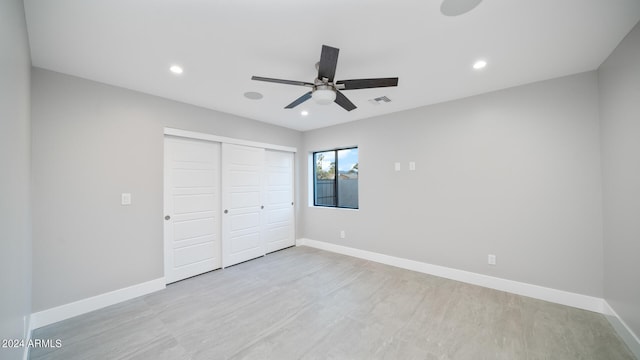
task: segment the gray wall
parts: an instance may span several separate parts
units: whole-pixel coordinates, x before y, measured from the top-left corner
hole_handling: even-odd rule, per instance
[[[627,36],[598,70],[602,131],[602,139],[604,179],[604,297],[617,313],[636,334],[640,337],[640,238],[640,23]]]
[[[301,133],[255,121],[40,69],[34,68],[32,73],[33,192],[33,246],[33,311],[38,311],[158,278],[163,276],[163,127],[173,127],[230,137],[301,148]],[[132,206],[120,206],[121,192],[131,192]]]
[[[602,296],[602,204],[597,76],[594,71],[459,100],[307,132],[303,136],[306,153],[338,147],[359,145],[359,211],[303,207],[303,237],[498,277],[594,296]],[[497,266],[487,266],[487,254],[497,254]],[[416,161],[416,172],[408,171],[408,161]],[[394,172],[395,161],[401,162],[402,171]],[[339,239],[340,230],[346,230],[346,240]],[[305,186],[302,197],[307,204],[308,194]],[[309,175],[305,170],[303,184]]]
[[[11,339],[22,338],[25,334],[24,317],[31,313],[31,266],[30,203],[30,72],[31,64],[23,4],[21,0],[2,0],[0,6],[0,175],[0,339]],[[11,350],[0,348],[0,359],[21,359],[23,348]]]

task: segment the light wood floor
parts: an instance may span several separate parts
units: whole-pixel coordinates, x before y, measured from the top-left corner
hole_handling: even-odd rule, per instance
[[[305,247],[289,248],[224,270],[215,271],[170,285],[165,290],[42,328],[34,332],[33,337],[41,339],[61,339],[63,346],[58,349],[32,349],[30,359],[391,359],[633,359],[633,356],[602,315],[344,256]]]

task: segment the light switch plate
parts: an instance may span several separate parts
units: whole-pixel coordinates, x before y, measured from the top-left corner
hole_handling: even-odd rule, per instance
[[[412,162],[409,162],[409,170],[411,171],[415,171],[416,169],[416,163],[414,161],[410,161]]]
[[[400,171],[401,169],[401,163],[399,162],[395,162],[394,166],[395,170],[396,171]]]
[[[122,193],[121,196],[121,205],[131,205],[131,193]]]

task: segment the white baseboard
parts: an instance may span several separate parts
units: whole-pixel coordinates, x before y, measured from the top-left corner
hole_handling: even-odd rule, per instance
[[[314,240],[302,238],[297,240],[297,245],[303,245],[341,254],[368,260],[401,268],[467,283],[547,301],[596,312],[603,313],[603,300],[600,298],[519,282],[437,265],[387,255]]]
[[[605,299],[603,300],[604,308],[604,314],[610,323],[636,357],[636,358],[640,359],[640,339],[622,319],[618,315]]]
[[[166,288],[165,278],[159,278],[153,280],[127,287],[67,304],[45,310],[31,314],[31,328],[36,329],[60,321],[83,314],[125,301]]]

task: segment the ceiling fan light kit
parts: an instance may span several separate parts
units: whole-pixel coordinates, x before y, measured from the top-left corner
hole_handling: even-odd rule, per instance
[[[348,90],[385,87],[397,86],[398,82],[398,78],[384,78],[364,79],[346,80],[334,81],[339,51],[340,50],[323,44],[320,60],[316,65],[318,72],[317,77],[313,83],[297,81],[269,78],[257,76],[252,76],[252,80],[269,82],[300,86],[312,87],[312,90],[304,94],[285,107],[285,109],[291,109],[297,106],[311,98],[318,104],[325,105],[334,102],[349,112],[357,108],[340,90]]]
[[[331,103],[335,101],[336,97],[336,92],[328,86],[324,86],[318,87],[312,93],[312,97],[314,101],[318,104],[322,105],[326,105]]]

